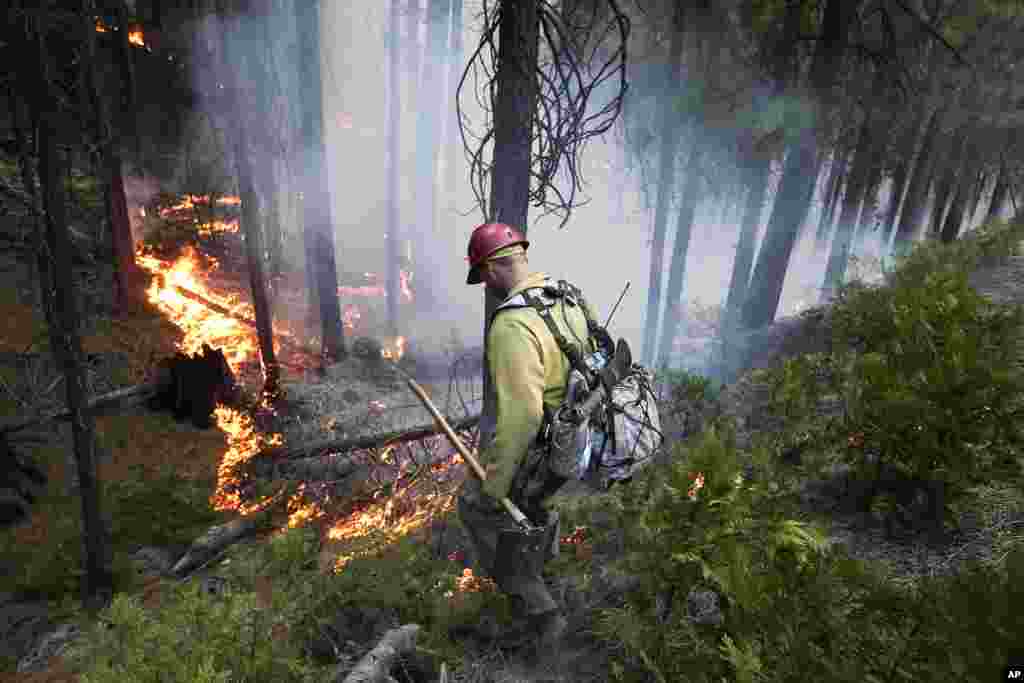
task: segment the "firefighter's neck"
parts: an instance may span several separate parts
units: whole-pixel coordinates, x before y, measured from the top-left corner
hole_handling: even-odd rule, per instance
[[[490,277],[486,278],[487,287],[502,300],[508,297],[509,293],[529,278],[530,274],[527,258],[520,258],[500,259],[490,264]]]

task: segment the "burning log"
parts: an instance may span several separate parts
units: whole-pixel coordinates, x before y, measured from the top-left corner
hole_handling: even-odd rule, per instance
[[[342,679],[342,671],[337,671],[333,679],[338,683],[390,683],[396,680],[391,674],[393,669],[398,665],[400,660],[414,651],[420,626],[416,624],[408,624],[387,631],[376,646],[362,658],[358,664]]]
[[[255,330],[257,329],[256,322],[239,314],[224,306],[194,291],[178,285],[169,285],[173,290],[188,299],[204,306],[212,311],[233,319]],[[282,348],[291,352],[307,356],[314,356],[316,355],[283,337],[277,336],[276,340]]]

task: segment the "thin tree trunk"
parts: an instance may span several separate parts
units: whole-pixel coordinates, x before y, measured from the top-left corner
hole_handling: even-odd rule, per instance
[[[959,234],[963,221],[968,190],[964,182],[956,183],[955,192],[951,200],[950,209],[939,234],[939,239],[944,243],[950,243],[954,241]]]
[[[752,156],[748,166],[749,186],[742,221],[742,225],[735,255],[726,306],[727,317],[731,321],[735,320],[746,298],[756,245],[756,240],[767,190],[770,161],[766,155]]]
[[[389,19],[390,25],[388,33],[389,71],[389,108],[388,112],[389,128],[386,175],[387,197],[386,272],[387,287],[386,291],[389,331],[392,337],[398,336],[399,324],[398,300],[399,294],[401,232],[400,213],[400,154],[402,97],[401,58],[401,0],[392,0]]]
[[[665,97],[660,113],[660,129],[658,138],[661,142],[659,160],[658,183],[648,287],[648,294],[642,355],[643,363],[651,364],[655,358],[659,316],[661,308],[661,280],[664,267],[665,237],[671,197],[676,190],[674,181],[680,122],[671,98]],[[678,3],[675,10],[669,55],[668,86],[681,82],[683,43],[684,4]]]
[[[536,70],[539,44],[539,19],[538,0],[521,0],[514,3],[503,3],[500,10],[496,105],[493,114],[494,140],[491,177],[489,220],[509,224],[527,235],[532,142],[532,125],[537,96]],[[483,371],[483,407],[480,426],[480,443],[483,447],[491,441],[496,421],[494,392],[491,382],[485,344]],[[499,302],[496,296],[485,286],[485,309],[484,338],[486,343],[489,320]]]
[[[139,134],[136,115],[138,99],[138,92],[134,61],[133,47],[129,37],[129,25],[127,8],[124,0],[117,0],[116,7],[117,22],[120,28],[118,41],[121,65],[122,90],[120,123],[121,134],[134,141],[136,158],[141,161],[142,157],[142,142]]]
[[[686,271],[686,264],[698,199],[698,195],[702,177],[703,151],[701,142],[696,142],[690,160],[681,205],[677,219],[677,225],[669,277],[666,291],[664,321],[662,329],[658,367],[668,367],[674,338],[681,318],[682,297]]]
[[[440,272],[434,272],[435,264],[442,262],[437,256],[437,230],[434,224],[435,210],[435,182],[440,133],[440,114],[443,104],[440,100],[443,82],[443,58],[446,26],[445,21],[450,11],[450,0],[428,0],[426,57],[423,70],[421,97],[416,105],[418,112],[415,137],[416,143],[416,180],[414,184],[413,203],[416,213],[416,222],[424,222],[416,232],[419,242],[414,253],[420,256],[419,270],[431,269],[419,279],[417,295],[422,310],[439,311],[442,293],[436,289],[439,282],[443,282]]]
[[[936,111],[931,114],[914,167],[911,173],[906,196],[896,229],[895,246],[899,247],[910,243],[914,238],[925,208],[931,183],[932,169],[932,160],[942,116],[942,111]]]
[[[49,329],[51,350],[64,372],[67,405],[72,415],[71,426],[82,511],[83,560],[85,572],[82,593],[83,606],[91,612],[108,605],[114,589],[104,521],[101,515],[101,490],[96,474],[96,443],[94,419],[85,407],[89,401],[82,361],[77,294],[73,281],[71,247],[67,226],[62,163],[57,147],[59,104],[51,80],[46,39],[48,18],[43,9],[38,28],[38,70],[41,78],[37,88],[37,109],[39,124],[40,179],[45,213],[46,243],[52,257],[54,326]],[[51,283],[43,282],[46,297]]]
[[[463,70],[463,0],[451,0],[451,12],[449,69],[448,76],[449,83],[447,99],[445,105],[442,109],[447,119],[449,131],[444,147],[445,165],[444,198],[448,218],[453,219],[457,216],[456,191],[459,165],[458,161],[461,157],[461,149],[459,139],[459,124],[457,112],[454,102],[457,89]]]
[[[834,296],[842,284],[850,254],[855,231],[867,186],[868,175],[872,161],[872,140],[870,115],[865,113],[865,118],[861,125],[856,145],[853,151],[854,158],[847,182],[847,190],[840,211],[838,223],[832,240],[820,297],[820,301],[827,302]]]
[[[331,217],[329,180],[326,171],[323,131],[323,118],[320,51],[320,1],[296,2],[297,27],[300,37],[300,79],[303,96],[303,138],[307,160],[304,187],[304,223],[307,239],[311,238],[312,246],[307,248],[307,255],[311,257],[321,324],[322,354],[327,361],[340,360],[346,356],[338,297],[333,225]]]
[[[238,21],[234,19],[232,35],[224,34],[225,51],[231,64],[228,76],[233,97],[235,121],[228,129],[234,153],[241,203],[241,227],[243,231],[261,362],[264,376],[264,392],[271,395],[278,393],[280,371],[274,351],[272,321],[267,293],[262,232],[261,199],[257,190],[250,146],[253,122],[264,119],[256,113],[257,95],[246,85],[267,77],[260,64],[253,63],[253,58],[242,53],[241,46],[248,43]],[[243,1],[241,10],[249,9],[248,3]]]

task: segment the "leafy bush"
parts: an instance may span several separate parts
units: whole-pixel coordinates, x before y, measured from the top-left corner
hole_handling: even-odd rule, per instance
[[[648,477],[645,493],[619,494],[635,520],[625,537],[629,540],[626,567],[643,581],[624,606],[601,611],[596,632],[622,650],[612,673],[616,680],[793,682],[811,680],[827,682],[943,680],[989,681],[1024,631],[1023,551],[1019,550],[1000,566],[973,567],[959,577],[925,580],[917,591],[886,580],[827,544],[815,529],[785,517],[777,503],[781,493],[770,476],[763,484],[744,481],[739,472],[739,458],[726,429],[711,429],[683,458],[676,458],[663,477]],[[710,589],[720,595],[722,622],[696,623],[687,612],[686,601],[691,589]]]
[[[210,597],[197,582],[175,587],[170,598],[157,610],[147,610],[137,598],[119,594],[82,641],[77,644],[69,658],[83,683],[99,683],[121,681],[201,682],[254,681],[306,681],[311,671],[287,637],[280,636],[290,614],[258,606],[255,594],[247,592],[230,592],[224,596]]]

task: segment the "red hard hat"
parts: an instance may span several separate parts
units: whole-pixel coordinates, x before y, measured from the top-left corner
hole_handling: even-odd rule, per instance
[[[483,281],[478,267],[483,264],[492,254],[504,247],[521,244],[527,249],[530,243],[521,232],[510,226],[502,223],[486,223],[474,229],[469,242],[467,259],[470,263],[470,268],[466,284],[477,284]]]

